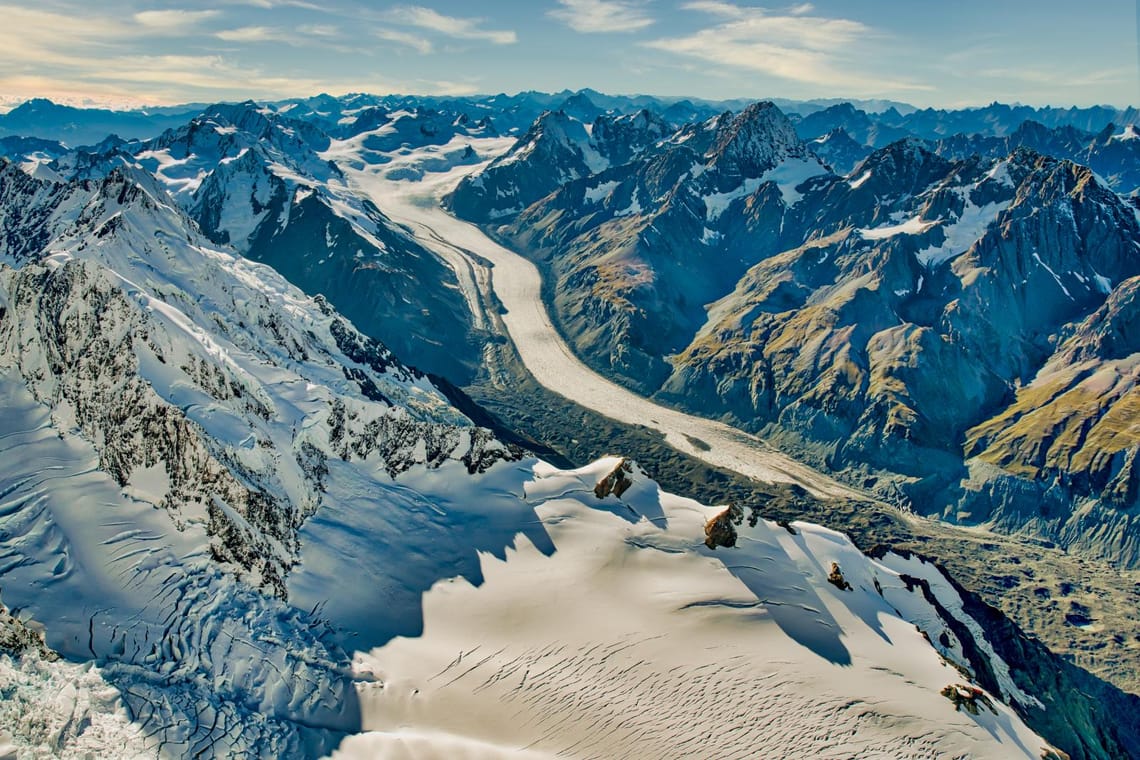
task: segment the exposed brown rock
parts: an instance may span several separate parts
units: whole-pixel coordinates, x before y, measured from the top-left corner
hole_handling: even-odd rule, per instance
[[[612,494],[620,498],[634,482],[629,476],[632,472],[632,464],[627,458],[622,458],[616,467],[604,478],[595,485],[594,492],[597,498],[602,499]]]
[[[852,590],[852,586],[847,582],[838,563],[832,562],[829,574],[827,580],[841,590]]]
[[[706,523],[705,530],[705,545],[714,550],[718,546],[729,548],[735,546],[738,535],[735,526],[740,524],[743,518],[743,512],[738,506],[730,506]]]
[[[59,654],[47,647],[41,633],[30,628],[10,613],[7,608],[0,602],[0,652],[16,655],[20,655],[29,652],[36,652],[41,659],[52,661],[59,660]]]
[[[996,715],[997,713],[992,701],[982,690],[975,687],[961,684],[953,684],[946,686],[940,693],[954,703],[956,710],[964,709],[972,715],[978,715],[980,711],[979,705],[983,705]]]

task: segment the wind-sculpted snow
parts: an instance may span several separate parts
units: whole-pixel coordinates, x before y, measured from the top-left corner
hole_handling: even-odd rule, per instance
[[[174,754],[253,752],[262,756],[325,747],[358,722],[345,653],[328,641],[330,632],[319,620],[235,580],[209,558],[205,526],[198,521],[179,526],[171,514],[132,496],[101,469],[91,445],[77,435],[62,436],[53,424],[48,408],[36,402],[9,370],[0,375],[3,436],[0,441],[0,532],[3,536],[0,564],[5,603],[26,611],[47,626],[47,644],[72,660],[103,659],[103,677],[118,688],[131,715],[147,736]]]
[[[708,550],[701,541],[704,523],[719,511],[662,492],[635,467],[632,487],[620,497],[596,498],[593,487],[620,461],[610,457],[577,471],[561,471],[533,461],[501,466],[495,479],[520,488],[541,519],[541,539],[552,542],[554,552],[523,538],[502,556],[482,556],[480,579],[439,581],[424,598],[424,631],[355,657],[355,672],[379,679],[359,686],[364,727],[372,732],[346,741],[334,758],[353,758],[403,748],[409,757],[431,757],[431,747],[453,746],[454,737],[466,737],[476,757],[693,757],[1041,757],[1048,749],[1004,704],[975,716],[956,711],[939,690],[964,676],[935,653],[919,631],[893,608],[895,598],[931,610],[897,573],[864,557],[841,535],[807,524],[742,526],[738,548]],[[837,561],[853,589],[844,592],[827,582],[827,566]],[[518,499],[503,492],[495,501]]]

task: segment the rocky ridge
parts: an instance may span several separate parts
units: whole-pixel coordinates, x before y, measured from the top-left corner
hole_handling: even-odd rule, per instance
[[[1074,387],[1094,370],[1066,369],[1078,363],[1102,369],[1127,357],[1111,356],[1104,340],[1078,353],[1068,336],[1087,319],[1114,324],[1113,335],[1126,334],[1131,277],[1140,274],[1140,231],[1135,210],[1091,169],[1018,146],[997,158],[939,156],[924,141],[908,138],[877,149],[844,177],[826,170],[774,105],[759,104],[740,113],[680,128],[624,165],[569,179],[519,212],[487,199],[502,224],[494,232],[547,266],[554,314],[570,343],[587,362],[639,390],[775,436],[848,477],[916,510],[1037,535],[1128,566],[1136,564],[1131,453],[1137,439],[1115,420],[1128,405],[1106,412],[1130,388],[1099,372],[1095,387],[1116,389],[1098,410],[1078,413]],[[497,171],[503,183],[527,176],[527,166],[508,163]],[[1042,398],[1059,399],[1061,407],[1032,415]],[[1057,418],[1072,432],[1058,435]],[[1105,425],[1086,435],[1105,414]],[[452,199],[468,197],[462,185]]]
[[[17,166],[0,166],[0,201],[9,212],[0,251],[0,382],[5,399],[5,429],[24,438],[16,449],[5,447],[2,571],[6,600],[39,614],[51,645],[67,657],[104,660],[104,676],[121,689],[129,710],[169,751],[225,754],[263,744],[261,752],[309,755],[329,750],[353,724],[353,685],[344,668],[346,656],[317,615],[289,607],[287,581],[301,555],[300,528],[330,501],[330,469],[358,462],[385,482],[415,467],[438,468],[454,461],[472,474],[522,453],[471,425],[424,376],[400,363],[384,346],[362,335],[320,298],[307,298],[271,270],[215,247],[173,203],[115,170],[103,179],[59,184],[31,179]],[[84,544],[93,534],[117,550],[90,554]],[[228,673],[233,662],[255,663]],[[44,471],[41,456],[57,463]]]

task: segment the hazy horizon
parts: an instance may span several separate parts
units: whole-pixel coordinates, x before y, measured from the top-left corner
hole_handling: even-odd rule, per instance
[[[1079,105],[1072,103],[1055,103],[1033,104],[1004,101],[947,105],[919,105],[887,98],[825,97],[803,98],[772,96],[712,98],[690,95],[663,95],[649,92],[627,93],[603,92],[586,87],[574,90],[566,88],[558,90],[527,90],[473,93],[468,95],[442,95],[412,92],[347,92],[339,93],[319,92],[272,98],[240,97],[223,99],[141,104],[106,103],[80,98],[55,98],[37,95],[0,104],[0,114],[6,114],[22,105],[35,100],[46,100],[58,105],[84,109],[101,109],[115,111],[139,111],[205,107],[209,105],[250,101],[269,104],[325,96],[341,98],[359,95],[383,97],[480,99],[500,96],[517,97],[529,92],[544,95],[571,95],[588,91],[615,98],[653,98],[663,102],[686,101],[712,105],[745,102],[772,101],[776,103],[817,104],[824,107],[844,103],[850,103],[870,113],[881,112],[893,105],[902,109],[918,111],[927,109],[944,110],[978,110],[997,104],[1013,108],[1026,107],[1037,109],[1075,109],[1104,108],[1124,111],[1132,108],[1140,110],[1137,104],[1097,103]],[[871,104],[883,106],[878,109],[871,108]]]
[[[225,0],[220,3],[108,0],[94,11],[75,0],[0,5],[14,30],[0,54],[0,103],[13,104],[38,96],[70,104],[130,107],[256,99],[262,101],[329,93],[357,92],[450,95],[591,88],[603,92],[637,92],[677,98],[700,92],[703,99],[887,99],[924,107],[977,107],[994,101],[1063,107],[1139,103],[1136,8],[1132,0],[1111,0],[1078,6],[1059,0],[962,0],[949,8],[896,0],[854,4],[841,0],[757,5],[716,0],[546,0],[541,3],[505,0],[474,6],[454,0],[375,4],[354,0]]]

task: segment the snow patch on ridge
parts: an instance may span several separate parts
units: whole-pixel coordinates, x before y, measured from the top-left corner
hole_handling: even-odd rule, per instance
[[[606,181],[594,187],[587,188],[584,194],[585,200],[590,203],[598,203],[606,198],[620,185],[620,181]]]
[[[979,206],[970,201],[968,197],[960,218],[949,224],[943,223],[944,243],[939,246],[929,246],[916,254],[920,264],[926,267],[936,266],[963,253],[976,241],[984,235],[986,231],[1009,206],[1009,202],[994,202]]]
[[[889,553],[879,562],[895,571],[926,580],[941,605],[969,630],[976,644],[985,654],[992,667],[1003,693],[1003,699],[1011,699],[1026,707],[1046,708],[1037,698],[1021,689],[1013,680],[1007,663],[996,654],[977,621],[965,611],[961,596],[937,567],[916,557],[905,558],[893,553]]]
[[[867,182],[871,177],[873,173],[872,170],[867,170],[861,175],[857,179],[851,180],[848,183],[851,189],[857,189]]]
[[[790,207],[796,204],[803,196],[796,188],[809,179],[826,174],[827,170],[815,159],[790,158],[785,160],[759,177],[746,179],[737,187],[727,192],[710,194],[703,197],[708,220],[713,221],[719,218],[733,201],[753,194],[762,186],[769,182],[775,183],[786,206]]]
[[[811,158],[788,158],[762,176],[763,181],[771,181],[776,183],[786,206],[790,207],[796,204],[804,196],[796,188],[811,178],[828,174],[827,170],[816,160]]]
[[[751,178],[744,181],[740,186],[727,192],[710,194],[703,197],[708,219],[712,221],[720,218],[732,202],[752,194],[765,182],[762,178]]]
[[[861,228],[856,231],[865,239],[872,240],[884,240],[899,235],[917,235],[925,232],[939,222],[935,221],[924,221],[919,215],[899,224],[889,225],[876,228]]]

